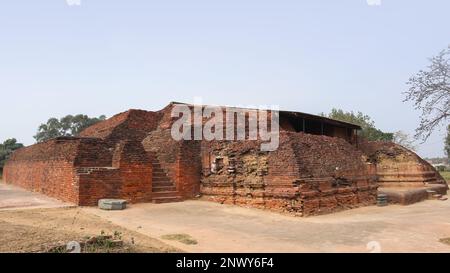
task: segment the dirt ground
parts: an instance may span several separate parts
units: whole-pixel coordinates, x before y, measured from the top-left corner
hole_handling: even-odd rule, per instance
[[[27,191],[16,186],[4,184],[0,178],[0,211],[4,210],[25,209],[47,208],[70,207],[75,205],[63,202],[38,193],[32,192]]]
[[[175,252],[179,251],[207,253],[216,252],[254,252],[258,253],[277,252],[444,252],[450,253],[450,200],[444,201],[431,200],[407,206],[391,205],[387,207],[366,207],[315,217],[301,218],[255,209],[195,200],[177,203],[159,204],[135,204],[122,211],[104,211],[94,207],[79,208],[69,204],[50,199],[42,194],[28,192],[22,189],[0,183],[0,252],[40,252],[50,244],[80,240],[87,236],[110,235],[119,232],[125,244],[123,248],[112,252]]]
[[[205,253],[218,252],[265,253],[269,252],[310,253],[346,253],[350,252],[367,253],[372,252],[395,253],[450,252],[450,246],[442,242],[441,239],[450,237],[450,200],[444,201],[430,200],[408,206],[392,205],[385,207],[370,206],[326,215],[303,218],[280,214],[262,210],[195,200],[191,200],[178,203],[156,204],[141,204],[131,205],[129,209],[112,213],[92,208],[82,208],[88,212],[97,215],[119,225],[155,238],[163,238],[167,234],[187,234],[196,240],[199,244],[189,245],[176,242],[163,241],[185,251]]]
[[[135,253],[144,252],[148,253],[159,252],[180,252],[175,248],[170,246],[158,240],[136,232],[121,227],[99,217],[85,212],[80,209],[81,208],[56,208],[13,210],[8,210],[0,211],[0,252],[41,252],[47,249],[49,246],[59,242],[65,244],[71,241],[79,241],[91,236],[97,236],[103,233],[110,235],[119,232],[124,242],[124,246],[112,252],[131,252]]]
[[[161,241],[135,231],[131,231],[112,223],[97,216],[86,212],[72,204],[59,201],[39,193],[30,192],[18,187],[5,184],[0,179],[0,252],[40,252],[48,250],[52,246],[59,245],[63,246],[72,241],[85,241],[87,237],[119,234],[124,243],[123,247],[113,248],[89,247],[89,251],[100,252],[179,252],[179,250],[166,244]]]

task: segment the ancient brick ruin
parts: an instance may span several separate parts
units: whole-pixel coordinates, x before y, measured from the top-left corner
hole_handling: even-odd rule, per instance
[[[429,198],[427,191],[431,191],[437,194],[446,195],[448,188],[445,179],[427,162],[411,151],[401,146],[388,142],[370,142],[362,141],[359,146],[362,151],[367,155],[368,161],[377,166],[377,174],[380,193],[384,193],[388,195],[391,203],[398,203],[406,205],[418,202]]]
[[[261,140],[228,141],[222,140],[174,140],[171,136],[171,128],[176,119],[171,116],[172,108],[179,103],[172,103],[158,112],[138,110],[129,110],[88,128],[77,137],[62,137],[20,149],[15,152],[5,166],[4,175],[5,182],[83,206],[94,206],[101,198],[122,198],[132,203],[145,202],[170,202],[199,197],[216,202],[261,208],[291,213],[302,216],[334,212],[340,210],[375,204],[378,188],[407,186],[421,188],[438,186],[443,193],[447,191],[447,184],[431,166],[413,153],[397,145],[390,143],[367,142],[357,138],[358,126],[321,117],[297,112],[280,112],[280,142],[278,150],[264,152],[260,150]]]

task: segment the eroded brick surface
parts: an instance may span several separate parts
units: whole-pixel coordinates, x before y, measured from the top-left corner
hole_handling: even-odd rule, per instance
[[[384,187],[409,186],[413,186],[429,184],[446,184],[445,179],[427,162],[413,152],[393,143],[385,142],[361,142],[359,146],[362,151],[367,155],[369,161],[376,165],[376,171],[379,178],[380,185]]]
[[[279,148],[271,153],[260,151],[261,140],[225,141],[174,140],[171,135],[171,126],[177,120],[170,115],[174,104],[170,105],[158,112],[138,110],[127,111],[86,129],[76,138],[64,137],[33,145],[16,151],[6,165],[4,171],[5,181],[33,191],[37,191],[62,200],[89,206],[96,205],[99,199],[110,198],[125,199],[130,202],[173,202],[202,195],[207,199],[218,202],[285,212],[303,216],[327,213],[362,206],[375,204],[378,186],[393,183],[446,183],[432,167],[413,153],[394,144],[363,142],[356,144],[355,128],[338,122],[300,113],[283,113],[280,117],[281,130]],[[209,120],[203,118],[203,125]]]
[[[202,193],[212,200],[224,203],[244,205],[294,213],[301,215],[309,215],[333,212],[339,210],[361,206],[375,204],[377,189],[376,177],[373,166],[368,162],[362,152],[354,146],[342,139],[330,137],[290,132],[282,132],[281,137],[280,148],[274,152],[259,152],[259,142],[204,142],[202,151],[203,165]],[[211,170],[207,167],[216,164],[216,170]]]

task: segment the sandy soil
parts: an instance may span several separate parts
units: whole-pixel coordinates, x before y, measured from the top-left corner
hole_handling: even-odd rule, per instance
[[[14,210],[0,211],[0,252],[40,252],[48,248],[48,246],[59,242],[64,243],[72,241],[82,240],[87,236],[99,236],[102,232],[112,235],[116,232],[121,232],[124,243],[124,247],[114,252],[180,252],[175,248],[170,246],[156,239],[154,239],[140,233],[129,230],[104,220],[97,216],[84,212],[79,208],[47,208],[43,209]]]
[[[327,215],[305,218],[300,218],[261,210],[196,200],[191,200],[179,203],[157,204],[133,204],[123,211],[104,211],[94,207],[77,208],[48,198],[42,195],[0,183],[0,252],[39,252],[48,244],[82,239],[86,236],[98,236],[103,232],[110,235],[120,231],[125,245],[121,252],[174,252],[180,250],[191,252],[334,252],[450,252],[450,246],[442,239],[450,238],[450,200],[444,201],[430,200],[409,206],[365,207]]]
[[[86,212],[97,215],[116,224],[155,238],[162,238],[164,242],[188,252],[208,253],[213,252],[263,252],[312,252],[316,253],[355,252],[361,253],[376,252],[390,253],[419,252],[450,252],[450,247],[439,240],[450,237],[450,200],[445,201],[429,200],[409,206],[392,205],[387,207],[364,207],[326,215],[304,218],[280,214],[262,210],[195,200],[191,200],[180,203],[154,204],[133,204],[126,210],[113,213],[92,208],[83,208]],[[190,245],[164,240],[166,234],[187,234],[199,243]]]
[[[6,185],[0,178],[0,211],[7,210],[25,209],[48,208],[74,207],[75,205],[70,203],[66,203],[61,201],[44,195],[39,193],[27,191],[23,189],[13,185]]]

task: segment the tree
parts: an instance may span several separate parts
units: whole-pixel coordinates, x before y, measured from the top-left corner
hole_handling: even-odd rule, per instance
[[[393,138],[393,142],[406,148],[413,151],[416,151],[417,148],[414,143],[415,141],[411,139],[410,140],[410,136],[402,131],[398,131],[394,133]]]
[[[58,120],[57,118],[50,118],[46,123],[39,126],[37,134],[34,137],[37,142],[42,142],[54,138],[62,136],[77,136],[82,130],[95,124],[106,119],[107,118],[103,115],[97,118],[91,118],[86,115],[79,114],[74,116],[68,115]]]
[[[438,126],[447,122],[450,116],[450,44],[447,49],[443,50],[436,56],[429,59],[430,63],[426,70],[421,70],[408,80],[409,90],[405,94],[406,96],[405,101],[413,101],[415,109],[422,111],[420,124],[416,130],[415,138],[426,141],[431,134]]]
[[[375,123],[369,116],[364,114],[361,112],[354,113],[353,111],[349,112],[345,112],[342,110],[333,108],[330,113],[327,115],[323,113],[321,115],[329,118],[338,120],[354,124],[361,126],[362,130],[360,135],[368,140],[373,141],[378,141],[376,140],[385,141],[393,141],[393,133],[386,133],[380,130],[375,127]]]
[[[14,138],[11,139],[8,139],[6,140],[2,143],[0,143],[0,170],[2,170],[6,161],[12,153],[13,151],[23,147],[25,146],[22,143],[18,143],[16,139]]]
[[[447,135],[445,141],[445,152],[447,156],[448,160],[449,163],[450,161],[450,125],[448,125],[447,130]]]

